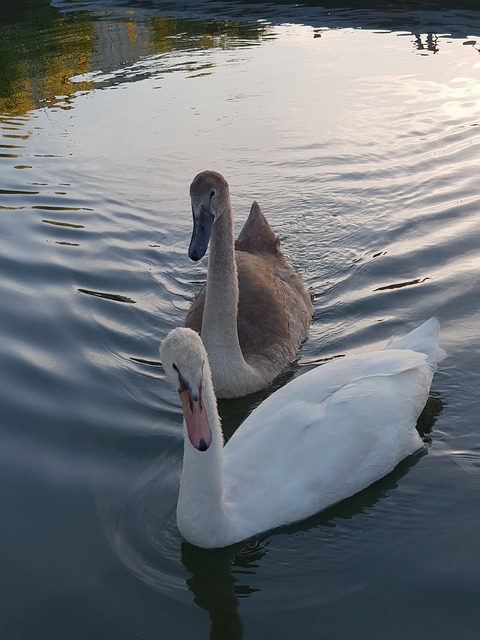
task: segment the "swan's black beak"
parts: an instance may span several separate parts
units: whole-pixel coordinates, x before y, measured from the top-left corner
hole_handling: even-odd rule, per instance
[[[198,214],[192,205],[193,221],[193,230],[190,244],[188,252],[189,258],[196,262],[204,256],[207,249],[211,233],[212,225],[214,220],[214,216],[209,209],[202,205]]]

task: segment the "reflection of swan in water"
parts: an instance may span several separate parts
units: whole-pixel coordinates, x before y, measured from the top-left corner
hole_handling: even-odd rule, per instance
[[[244,549],[236,550],[229,548],[214,551],[197,548],[183,541],[181,549],[181,561],[191,574],[187,581],[188,588],[193,593],[195,603],[209,613],[211,624],[210,640],[229,638],[229,640],[241,640],[243,636],[242,622],[238,610],[238,596],[247,597],[259,589],[252,588],[247,584],[240,584],[232,569],[232,562],[235,568],[249,566],[254,573],[253,558],[258,562],[262,558],[264,551],[264,544],[258,540],[245,545]]]
[[[339,581],[339,585],[312,591],[312,575],[329,567],[343,564],[344,544],[358,525],[354,518],[372,513],[376,504],[388,496],[418,459],[414,455],[396,467],[393,472],[362,492],[322,513],[283,529],[275,535],[270,534],[220,550],[203,550],[182,541],[176,526],[175,511],[180,471],[172,462],[181,458],[179,442],[168,448],[160,444],[163,452],[154,459],[139,465],[121,467],[122,484],[116,483],[110,494],[97,495],[97,509],[109,544],[123,565],[140,581],[163,596],[191,606],[192,601],[209,614],[212,639],[240,640],[242,636],[241,600],[253,596],[268,582],[260,604],[253,599],[249,611],[276,611],[294,607],[296,602],[306,602],[314,598],[314,605],[320,605],[342,598],[352,586]],[[441,409],[441,400],[431,397],[417,425],[421,434],[428,433]],[[322,544],[329,552],[318,554]],[[291,554],[292,542],[297,553]],[[150,439],[149,449],[156,439]],[[164,500],[157,499],[160,491]],[[295,602],[290,597],[295,592]]]

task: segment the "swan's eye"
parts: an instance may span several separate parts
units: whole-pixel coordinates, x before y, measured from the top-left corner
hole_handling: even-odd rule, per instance
[[[216,194],[215,190],[212,189],[210,193],[210,199],[214,197]]]
[[[179,382],[179,386],[178,391],[179,393],[186,390],[190,389],[190,386],[185,380],[181,374],[176,364],[172,362],[172,367],[177,373]]]

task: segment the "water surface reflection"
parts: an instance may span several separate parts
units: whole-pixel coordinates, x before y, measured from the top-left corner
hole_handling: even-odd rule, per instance
[[[423,54],[440,52],[443,39],[461,38],[479,52],[479,44],[473,33],[480,34],[480,21],[476,13],[469,14],[454,8],[433,14],[418,10],[415,4],[396,9],[364,13],[347,9],[333,13],[323,6],[302,6],[285,3],[278,5],[259,3],[232,3],[229,12],[226,5],[209,7],[207,3],[185,3],[182,7],[182,17],[191,12],[190,18],[180,17],[170,3],[158,2],[148,3],[131,1],[120,5],[107,0],[80,4],[74,0],[47,2],[41,0],[29,14],[18,13],[14,4],[8,4],[4,12],[4,22],[0,29],[0,56],[3,61],[0,71],[0,113],[19,116],[44,107],[68,110],[74,108],[76,96],[96,89],[122,85],[151,77],[161,79],[164,73],[180,72],[192,77],[212,72],[212,60],[205,63],[178,56],[180,52],[250,47],[276,37],[274,25],[300,21],[312,28],[310,38],[323,37],[332,29],[348,27],[394,31],[411,39],[412,48]]]
[[[5,637],[21,640],[42,635],[50,640],[191,638],[220,637],[330,637],[333,628],[341,639],[361,634],[372,640],[401,640],[405,635],[446,638],[478,629],[478,509],[480,446],[478,432],[480,253],[478,166],[480,151],[479,15],[471,3],[442,4],[439,12],[413,2],[356,10],[362,3],[332,8],[333,3],[204,2],[9,0],[2,2],[0,32],[0,274],[0,407],[1,541],[2,591],[0,618]],[[174,520],[182,453],[181,417],[176,394],[165,384],[157,347],[168,331],[182,323],[193,296],[205,278],[205,264],[191,264],[186,254],[192,226],[187,187],[196,172],[208,167],[220,169],[229,180],[239,228],[256,198],[314,296],[315,314],[310,333],[295,362],[267,390],[248,399],[219,403],[227,438],[249,411],[273,390],[317,363],[379,346],[437,313],[447,357],[434,380],[431,412],[436,420],[428,455],[411,461],[374,487],[323,515],[220,552],[202,552],[182,542]]]

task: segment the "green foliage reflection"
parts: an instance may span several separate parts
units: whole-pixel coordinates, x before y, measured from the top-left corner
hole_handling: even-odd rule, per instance
[[[72,108],[74,96],[80,92],[93,90],[94,83],[90,74],[100,72],[122,77],[125,69],[148,56],[180,50],[217,48],[228,49],[252,44],[265,36],[266,27],[258,23],[238,23],[234,21],[196,20],[181,20],[137,13],[135,9],[123,9],[119,14],[106,16],[87,11],[79,11],[63,14],[46,0],[3,0],[0,12],[0,113],[4,116],[22,116],[33,110],[47,106],[65,109]]]

